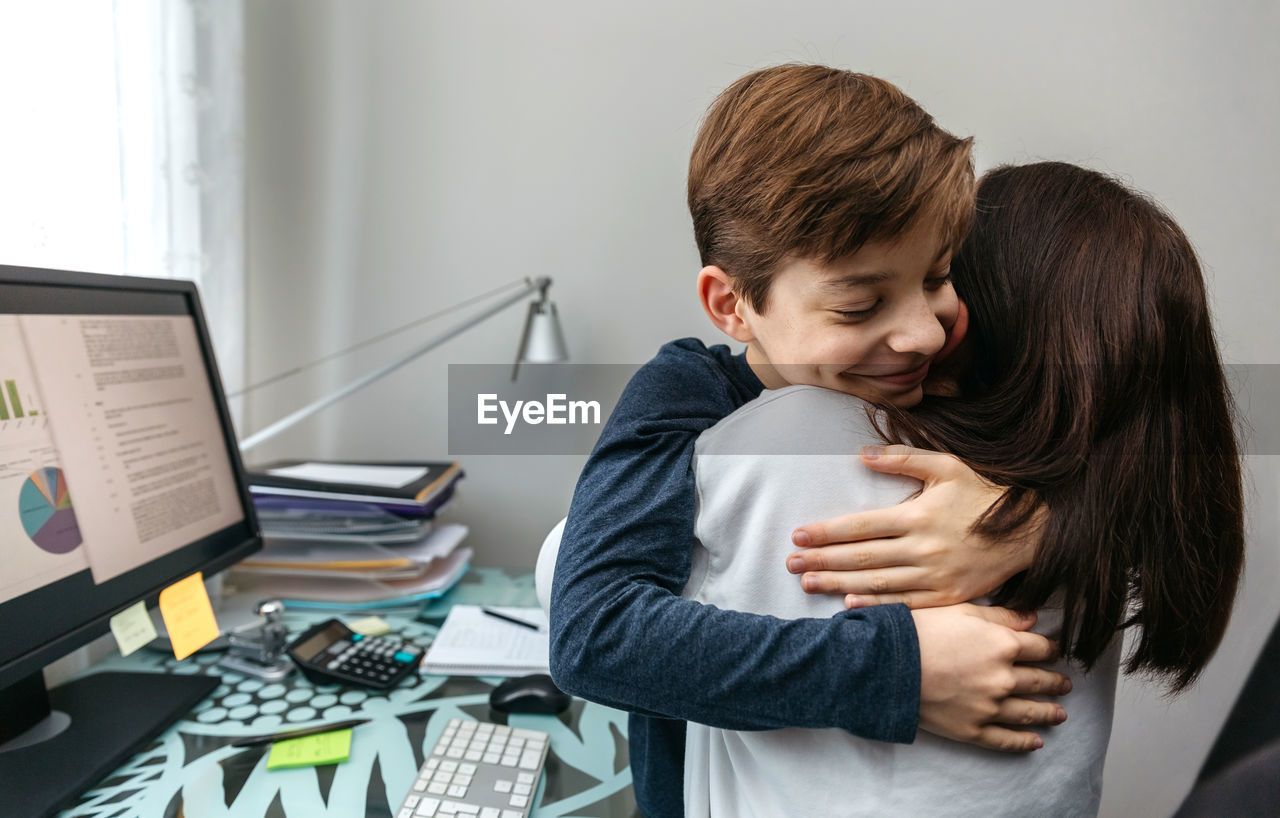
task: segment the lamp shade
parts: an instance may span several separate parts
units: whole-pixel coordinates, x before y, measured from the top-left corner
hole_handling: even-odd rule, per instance
[[[541,300],[531,303],[520,347],[520,363],[555,363],[567,361],[569,357],[555,305],[551,301]]]

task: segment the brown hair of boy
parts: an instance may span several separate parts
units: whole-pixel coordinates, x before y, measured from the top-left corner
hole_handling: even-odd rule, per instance
[[[1097,172],[1057,162],[991,170],[978,185],[974,227],[952,265],[955,287],[970,310],[973,368],[961,382],[962,398],[929,398],[912,414],[888,408],[892,437],[956,455],[990,480],[1011,488],[975,528],[995,539],[1011,535],[1040,505],[1046,513],[1032,567],[993,597],[997,603],[1024,610],[1038,608],[1062,591],[1064,653],[1090,665],[1128,625],[1140,626],[1125,668],[1163,677],[1176,692],[1196,679],[1225,632],[1244,555],[1242,479],[1230,397],[1213,332],[1201,269],[1192,245],[1173,220],[1150,199]]]
[[[760,70],[742,77],[720,94],[708,110],[692,151],[688,182],[688,199],[702,265],[719,267],[732,277],[736,292],[763,315],[772,276],[782,263],[799,258],[829,264],[854,253],[868,241],[893,240],[919,216],[936,219],[941,239],[954,247],[965,237],[972,214],[973,180],[970,139],[960,139],[939,128],[929,114],[892,84],[871,76],[823,66],[790,64]]]

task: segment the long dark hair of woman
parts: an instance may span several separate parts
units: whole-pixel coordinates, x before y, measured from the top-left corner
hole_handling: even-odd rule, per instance
[[[1154,203],[1102,174],[1058,162],[994,169],[980,183],[974,227],[953,263],[954,284],[970,310],[973,368],[961,385],[961,398],[930,398],[912,413],[887,411],[888,437],[956,455],[988,479],[1011,488],[974,528],[990,537],[1009,537],[1043,505],[1041,539],[1032,567],[994,595],[997,603],[1024,610],[1041,607],[1060,589],[1063,593],[1062,652],[1090,667],[1121,629],[1135,624],[1140,630],[1125,671],[1153,674],[1179,692],[1196,678],[1219,644],[1231,610],[1243,559],[1243,511],[1240,463],[1232,422],[1232,406],[1209,317],[1205,288],[1194,250],[1176,223]]]

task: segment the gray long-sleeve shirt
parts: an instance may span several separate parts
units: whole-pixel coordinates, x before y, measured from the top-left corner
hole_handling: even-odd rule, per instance
[[[696,437],[764,389],[743,358],[722,346],[708,348],[694,338],[666,344],[630,381],[578,480],[557,562],[551,604],[551,672],[557,683],[569,693],[633,712],[628,731],[637,801],[646,816],[681,816],[685,720],[738,731],[789,727],[840,728],[867,739],[912,742],[917,728],[920,675],[918,642],[909,611],[900,604],[843,612],[829,618],[788,620],[722,609],[680,598],[689,576],[694,540],[695,496],[692,460]]]

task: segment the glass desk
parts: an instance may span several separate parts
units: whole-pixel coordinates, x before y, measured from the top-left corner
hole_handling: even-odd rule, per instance
[[[185,719],[177,723],[84,796],[62,818],[300,818],[388,818],[406,795],[425,756],[451,718],[475,719],[540,730],[551,734],[550,752],[535,797],[534,818],[596,817],[609,818],[637,815],[631,786],[625,713],[575,698],[569,710],[557,716],[500,714],[488,708],[489,692],[502,678],[419,676],[388,692],[342,686],[315,686],[296,671],[280,683],[269,683],[215,667],[222,653],[198,654],[182,662],[145,649],[127,657],[113,656],[90,670],[150,670],[186,674],[220,674],[224,682]],[[474,566],[450,593],[420,610],[373,612],[388,622],[396,635],[426,648],[452,604],[536,605],[532,575]],[[228,746],[236,737],[299,728],[358,716],[373,720],[354,729],[349,759],[341,764],[273,771],[266,770],[268,746],[238,749]],[[289,610],[284,619],[292,637],[314,623],[335,616],[347,622],[368,614]]]

